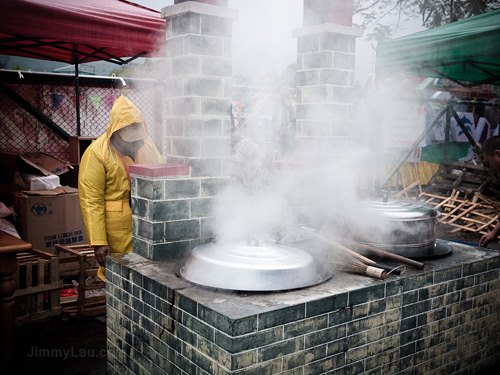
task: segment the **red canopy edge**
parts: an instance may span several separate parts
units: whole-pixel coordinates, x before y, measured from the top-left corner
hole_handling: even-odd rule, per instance
[[[151,57],[163,56],[166,40],[166,23],[159,12],[124,0],[79,0],[75,1],[61,0],[10,0],[3,3],[0,15],[0,54],[20,56],[66,62],[73,64],[101,60],[105,60],[121,64],[128,62],[122,58]]]

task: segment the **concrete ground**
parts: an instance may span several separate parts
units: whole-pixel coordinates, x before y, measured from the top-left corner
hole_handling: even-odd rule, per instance
[[[79,321],[62,316],[52,318],[22,326],[17,328],[15,346],[15,359],[11,367],[0,364],[0,374],[5,375],[23,374],[58,375],[101,375],[106,374],[106,330],[105,315],[94,317],[90,317]],[[470,233],[452,232],[452,228],[438,224],[436,228],[436,238],[462,241],[476,246],[481,235]],[[482,372],[481,375],[495,375],[500,373],[496,367],[490,370]],[[500,251],[500,246],[497,242],[488,247]]]
[[[7,368],[0,365],[0,374],[11,375],[17,374],[64,375],[101,375],[106,374],[106,330],[105,315],[94,317],[89,317],[79,321],[62,316],[55,317],[18,327],[16,331],[15,356],[12,366]]]

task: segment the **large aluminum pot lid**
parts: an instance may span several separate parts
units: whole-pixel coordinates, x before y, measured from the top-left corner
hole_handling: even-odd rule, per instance
[[[375,213],[383,215],[382,216],[391,220],[402,221],[426,220],[438,217],[438,212],[433,208],[421,202],[390,199],[386,201],[381,199],[379,200],[372,199],[361,201],[359,206],[356,210],[358,214],[371,213]]]
[[[274,243],[252,242],[232,242],[228,243],[211,243],[198,246],[194,248],[180,272],[185,279],[197,284],[218,288],[235,290],[258,291],[287,290],[309,286],[324,281],[323,277],[318,274],[311,255],[306,251],[293,247]]]

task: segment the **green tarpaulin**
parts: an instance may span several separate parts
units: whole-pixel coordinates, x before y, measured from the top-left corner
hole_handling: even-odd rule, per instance
[[[500,84],[500,9],[436,28],[416,33],[392,40],[378,43],[377,52],[377,75],[384,75],[384,72],[397,72],[419,76],[449,79],[465,86],[472,86],[485,83]]]

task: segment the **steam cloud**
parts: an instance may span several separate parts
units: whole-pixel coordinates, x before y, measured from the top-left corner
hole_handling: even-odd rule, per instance
[[[383,178],[388,171],[382,167],[394,163],[398,156],[383,143],[404,139],[406,148],[422,130],[419,126],[406,127],[407,133],[397,133],[403,118],[412,118],[414,107],[398,105],[383,95],[369,99],[365,96],[352,98],[352,102],[357,102],[355,120],[343,123],[328,121],[329,114],[318,112],[311,116],[330,127],[324,139],[309,137],[305,130],[296,126],[291,112],[282,111],[283,102],[296,100],[288,87],[281,86],[276,72],[282,70],[296,55],[296,40],[291,35],[292,30],[302,26],[302,1],[257,1],[229,0],[229,7],[239,9],[239,19],[233,23],[233,34],[244,38],[233,38],[233,75],[253,73],[257,79],[246,83],[249,87],[260,86],[260,96],[254,94],[239,101],[232,97],[233,105],[243,102],[252,114],[241,128],[233,129],[231,141],[234,183],[219,195],[212,214],[215,218],[214,234],[219,241],[260,237],[278,238],[283,234],[306,225],[340,236],[355,236],[357,231],[367,234],[376,241],[383,241],[392,224],[376,213],[359,213],[359,199],[371,198],[373,183]],[[300,144],[293,144],[295,134],[302,136]],[[275,74],[267,75],[270,66],[275,68]],[[273,87],[262,89],[262,81]],[[213,153],[225,154],[224,148]],[[375,115],[385,108],[385,115]],[[258,21],[254,14],[259,9]],[[271,44],[275,40],[279,40],[278,44]],[[389,90],[395,91],[394,84]],[[353,230],[354,225],[361,229]]]

